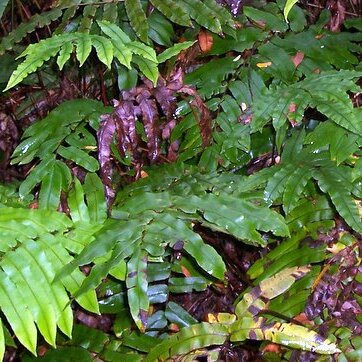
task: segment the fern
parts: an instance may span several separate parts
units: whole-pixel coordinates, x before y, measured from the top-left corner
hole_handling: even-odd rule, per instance
[[[16,43],[20,42],[30,33],[34,32],[37,28],[41,28],[47,26],[61,17],[62,14],[62,10],[58,8],[55,8],[49,11],[34,15],[26,22],[21,23],[16,29],[12,31],[6,36],[1,39],[0,46],[0,55],[4,54],[8,50],[12,49]],[[0,16],[2,15],[2,11],[4,11],[4,7],[2,10],[0,3]]]
[[[305,189],[310,179],[316,180],[321,191],[328,194],[338,212],[355,231],[361,232],[360,217],[358,209],[352,196],[353,185],[352,180],[352,175],[349,167],[342,165],[337,166],[335,162],[331,161],[328,153],[308,147],[301,149],[297,154],[291,145],[296,145],[294,136],[286,146],[280,165],[273,166],[274,175],[267,181],[264,193],[264,197],[267,202],[272,202],[277,200],[282,197],[284,211],[289,214],[297,204],[298,200]],[[298,168],[294,169],[297,162]]]
[[[212,229],[225,232],[235,236],[248,243],[265,245],[265,242],[257,230],[268,231],[280,236],[288,236],[288,230],[280,216],[267,208],[253,203],[253,199],[234,197],[212,189],[214,179],[219,186],[220,190],[224,188],[216,176],[197,175],[191,178],[187,172],[185,176],[172,167],[163,177],[171,177],[166,190],[152,191],[152,184],[163,185],[159,181],[160,172],[155,175],[156,179],[150,176],[144,186],[144,181],[140,183],[141,189],[137,182],[124,190],[123,195],[129,195],[128,198],[121,197],[122,204],[113,208],[113,217],[120,220],[109,220],[98,233],[94,242],[88,245],[75,261],[63,270],[62,275],[66,275],[77,266],[87,264],[95,261],[96,265],[80,290],[78,295],[97,286],[106,275],[121,262],[126,261],[128,270],[126,280],[128,287],[128,296],[136,307],[130,311],[138,327],[144,331],[148,307],[147,296],[147,288],[142,274],[146,264],[141,267],[134,264],[134,253],[142,253],[143,259],[147,262],[147,254],[151,258],[165,258],[165,245],[173,246],[178,240],[183,240],[183,249],[208,273],[218,279],[223,279],[225,267],[220,257],[211,247],[204,244],[200,236],[192,230],[192,221],[198,221]],[[214,191],[214,194],[208,194],[207,190]],[[182,190],[183,197],[179,197],[180,190]],[[200,185],[195,189],[192,185]],[[100,258],[101,262],[96,262]]]
[[[59,327],[61,331],[71,337],[73,321],[73,315],[69,303],[69,297],[66,290],[73,294],[78,288],[84,277],[78,269],[61,281],[53,283],[53,278],[60,268],[71,261],[72,257],[68,253],[62,240],[73,226],[73,222],[63,214],[57,212],[19,208],[2,207],[0,225],[1,249],[0,268],[2,292],[0,294],[0,307],[12,329],[21,343],[35,355],[37,335],[34,322],[43,336],[48,343],[55,346],[56,328]],[[98,313],[98,307],[95,292],[91,291],[76,299],[87,310]],[[0,345],[4,345],[3,338]]]
[[[324,354],[331,354],[341,351],[330,340],[321,338],[317,333],[302,326],[289,323],[266,323],[265,317],[258,317],[257,313],[267,306],[265,302],[273,299],[289,289],[294,283],[310,270],[306,266],[297,268],[288,268],[270,278],[263,281],[255,288],[244,294],[240,302],[236,305],[235,314],[221,313],[214,315],[209,315],[209,323],[204,322],[186,327],[176,334],[158,344],[149,351],[145,361],[165,361],[178,355],[184,355],[191,351],[212,345],[222,345],[228,337],[233,342],[239,342],[246,339],[259,340],[269,340],[275,343],[284,344],[295,348],[318,352]]]
[[[147,43],[148,41],[148,26],[146,16],[142,8],[141,1],[139,0],[131,1],[133,0],[125,0],[125,6],[128,17],[132,26],[140,40]]]
[[[133,60],[139,67],[143,74],[151,80],[155,84],[158,78],[158,71],[157,66],[159,62],[156,56],[154,49],[142,43],[136,41],[132,41],[120,28],[113,24],[104,21],[99,23],[101,28],[109,38],[103,36],[84,33],[72,33],[59,35],[55,35],[36,44],[30,45],[20,56],[26,59],[19,65],[10,78],[5,91],[15,86],[30,74],[36,71],[46,61],[60,53],[56,62],[61,70],[64,65],[69,59],[74,48],[76,49],[76,57],[81,67],[89,56],[93,47],[95,48],[98,59],[110,69],[114,56],[125,66],[130,67],[132,56],[134,54]],[[182,46],[171,49],[170,54],[165,57],[161,58],[162,61],[193,44],[188,42]]]
[[[357,121],[358,113],[354,108],[346,92],[349,91],[359,91],[360,88],[353,82],[356,78],[361,76],[360,72],[342,70],[338,72],[325,72],[318,75],[310,75],[306,79],[291,85],[269,90],[255,101],[253,107],[253,119],[251,124],[252,130],[256,131],[261,129],[268,121],[272,119],[274,128],[277,130],[281,128],[288,119],[293,119],[294,122],[300,122],[303,116],[304,111],[308,106],[315,107],[337,124],[356,134],[360,133],[359,121]],[[291,111],[291,106],[297,111]]]
[[[44,119],[30,126],[23,134],[23,140],[14,151],[12,163],[27,164],[36,159],[41,160],[22,183],[19,189],[20,196],[23,198],[30,194],[36,185],[41,184],[39,196],[39,207],[43,208],[56,209],[59,203],[61,192],[68,189],[72,179],[69,168],[63,161],[56,159],[56,155],[66,160],[72,161],[90,172],[96,172],[99,166],[97,159],[89,154],[92,149],[96,149],[96,139],[87,128],[88,122],[95,131],[98,127],[100,115],[110,110],[97,101],[83,99],[64,102],[54,110]]]

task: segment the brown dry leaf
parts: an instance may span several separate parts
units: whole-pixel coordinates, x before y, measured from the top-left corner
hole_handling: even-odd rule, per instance
[[[213,38],[211,34],[207,31],[205,30],[201,30],[198,35],[198,40],[200,48],[202,51],[203,52],[209,52],[211,49],[213,45]]]
[[[273,343],[269,343],[262,349],[263,353],[280,353],[281,351],[281,346],[277,344]]]
[[[333,0],[334,1],[328,1],[327,5],[328,7],[331,11],[332,15],[330,19],[329,26],[330,31],[335,32],[340,32],[341,28],[342,25],[345,19],[346,15],[345,11],[346,11],[345,5],[342,1],[338,0],[337,1]]]
[[[182,272],[185,277],[191,277],[191,274],[187,268],[183,266],[181,266],[181,268]]]
[[[303,53],[299,51],[292,57],[292,61],[296,68],[300,65],[304,58],[304,53]]]
[[[178,325],[174,323],[171,323],[169,326],[170,331],[174,332],[178,332],[180,329]]]
[[[293,320],[299,322],[304,325],[314,326],[312,325],[314,325],[313,321],[309,320],[304,312],[300,313],[300,314],[293,318]]]

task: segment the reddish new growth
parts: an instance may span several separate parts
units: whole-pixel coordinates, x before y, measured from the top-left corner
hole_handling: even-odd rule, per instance
[[[123,91],[119,100],[113,100],[114,112],[103,116],[101,125],[98,134],[98,154],[102,178],[105,185],[108,202],[111,202],[115,194],[112,175],[114,166],[111,148],[114,143],[122,157],[131,156],[132,164],[136,171],[136,179],[140,177],[142,165],[149,163],[156,163],[165,160],[171,162],[177,159],[178,141],[170,142],[171,132],[179,120],[175,113],[179,96],[190,96],[189,105],[193,114],[198,121],[204,146],[209,144],[211,137],[211,119],[209,111],[201,98],[194,89],[183,84],[183,72],[179,70],[172,74],[167,81],[160,76],[157,84],[154,88],[149,80],[145,79],[142,84],[127,91]],[[136,129],[137,121],[142,122],[146,138],[146,145]],[[161,148],[162,140],[168,150],[161,154]]]

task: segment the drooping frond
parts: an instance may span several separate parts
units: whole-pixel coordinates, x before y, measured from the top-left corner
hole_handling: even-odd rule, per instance
[[[48,343],[54,346],[58,327],[65,335],[71,336],[73,323],[73,314],[69,303],[70,301],[68,293],[74,294],[83,281],[84,275],[77,269],[61,281],[52,282],[58,270],[73,259],[66,250],[65,236],[74,225],[72,221],[63,214],[54,211],[44,210],[33,210],[20,207],[16,208],[1,206],[0,231],[1,254],[0,259],[0,281],[1,285],[0,300],[0,308],[18,339],[27,349],[36,355],[37,335],[37,328]],[[91,291],[76,299],[87,310],[97,313],[98,307],[95,292]],[[4,346],[4,339],[0,338],[0,344]]]

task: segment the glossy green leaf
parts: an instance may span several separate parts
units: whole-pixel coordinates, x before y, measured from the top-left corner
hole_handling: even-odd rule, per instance
[[[133,56],[133,57],[132,61],[137,64],[141,72],[149,79],[153,82],[154,86],[158,83],[157,82],[159,74],[158,70],[157,63],[156,63],[145,58],[143,58],[139,56]]]
[[[39,239],[39,243],[42,243],[43,248],[46,252],[47,258],[55,270],[58,271],[65,265],[71,261],[72,259],[66,250],[64,245],[60,244],[57,238],[48,234]],[[61,281],[65,288],[73,295],[78,291],[82,283],[85,278],[84,274],[79,270],[74,270],[74,271],[65,276]],[[95,291],[90,291],[76,298],[76,301],[85,309],[93,313],[99,313],[98,304]]]
[[[145,59],[157,64],[158,62],[155,50],[149,46],[146,45],[136,41],[132,41],[132,42],[127,43],[127,46],[132,52],[133,53],[138,55]]]
[[[289,232],[281,216],[266,207],[257,206],[252,203],[245,200],[234,198],[227,195],[215,196],[217,195],[208,194],[201,198],[193,196],[187,200],[179,200],[180,206],[184,211],[202,210],[204,219],[204,224],[216,230],[225,232],[231,234],[247,243],[265,245],[265,241],[257,230],[264,231],[270,231],[279,236],[288,236]]]
[[[303,111],[310,105],[317,106],[320,111],[328,116],[332,121],[354,133],[359,134],[361,130],[359,125],[356,120],[357,114],[346,94],[349,90],[357,88],[354,82],[355,77],[358,77],[358,72],[346,70],[341,70],[338,72],[322,72],[320,75],[312,74],[308,76],[303,80],[286,86],[282,86],[276,89],[271,89],[259,97],[254,100],[253,109],[253,119],[251,126],[254,131],[259,130],[270,120],[273,119],[273,124],[276,129],[280,128],[287,120],[288,116],[291,112],[289,110],[291,106],[297,111],[291,116],[295,122],[300,122],[303,116]]]
[[[36,356],[37,332],[36,327],[34,323],[33,318],[27,306],[27,304],[20,293],[17,287],[9,277],[3,273],[0,279],[0,283],[2,291],[0,294],[0,303],[1,309],[19,340],[25,347]]]
[[[270,30],[283,32],[287,30],[287,26],[282,18],[280,18],[270,12],[258,9],[248,6],[244,6],[243,8],[243,12],[247,17],[256,22],[260,22],[266,29]]]
[[[92,38],[92,45],[95,47],[97,55],[100,61],[105,64],[110,69],[113,58],[113,46],[112,42],[108,39],[104,37],[94,35]]]
[[[176,44],[170,48],[167,49],[157,56],[157,59],[159,63],[162,63],[167,60],[177,55],[182,51],[188,48],[194,44],[196,42],[189,41],[188,42],[184,42]]]
[[[211,31],[215,33],[222,33],[222,29],[220,21],[217,14],[205,4],[199,0],[184,0],[183,4],[192,18],[198,23]]]
[[[175,32],[172,24],[168,17],[167,18],[159,12],[155,11],[150,14],[148,18],[149,28],[148,34],[151,40],[152,40],[156,43],[166,47],[171,47],[173,44],[173,39],[175,39]]]
[[[63,182],[62,171],[58,166],[56,162],[46,170],[47,171],[41,181],[41,186],[39,194],[39,208],[46,209],[57,209],[60,201],[60,196]]]
[[[131,40],[127,34],[119,27],[115,24],[111,23],[107,21],[103,20],[104,21],[98,21],[98,24],[103,32],[109,37],[117,42],[119,42],[123,44],[127,44],[131,42]]]
[[[29,266],[28,258],[24,258],[24,251],[21,249],[17,249],[16,253],[7,253],[6,258],[1,261],[1,266],[5,273],[10,278],[12,278],[18,287],[21,294],[26,303],[24,303],[29,309],[41,333],[47,342],[53,346],[55,346],[57,319],[50,297],[46,290],[42,288],[38,288],[36,283],[33,283],[33,280],[40,280],[36,278],[39,277],[42,283],[44,280],[41,275],[37,275],[37,270]],[[31,263],[30,265],[36,266],[36,263]]]
[[[139,248],[133,255],[127,264],[127,275],[126,282],[128,290],[127,292],[129,307],[130,305],[130,311],[137,326],[141,331],[144,331],[146,327],[146,323],[148,315],[149,301],[146,291],[148,285],[146,272],[147,266],[147,254]]]
[[[188,13],[186,9],[179,2],[172,0],[151,0],[152,5],[154,6],[169,19],[174,22],[180,25],[185,26],[190,26],[191,24],[190,18]]]
[[[118,59],[121,64],[125,66],[129,69],[131,69],[131,65],[130,65],[132,57],[132,53],[127,44],[131,42],[128,36],[116,25],[110,23],[106,21],[97,22],[103,32],[109,37],[110,37],[113,45],[114,56]]]
[[[77,38],[76,45],[76,57],[79,62],[80,66],[82,66],[89,56],[91,52],[92,48],[92,44],[91,39],[90,37],[86,35],[82,35]]]
[[[86,197],[88,208],[89,216],[92,223],[100,223],[104,222],[107,216],[107,207],[105,198],[104,189],[103,185],[99,177],[94,173],[87,173],[83,187]]]
[[[169,322],[174,323],[181,327],[186,327],[197,324],[197,320],[189,314],[186,310],[176,303],[171,301],[169,303],[168,301],[165,311],[165,316]]]
[[[42,66],[45,61],[56,55],[59,51],[61,44],[58,43],[56,36],[49,39],[48,39],[42,40],[39,44],[37,51],[32,52],[33,48],[29,46],[26,53],[26,58],[17,68],[12,74],[10,78],[4,91],[6,91],[12,88],[18,84],[31,73],[35,72],[38,68]]]
[[[124,2],[128,17],[132,26],[140,40],[148,44],[148,25],[146,15],[144,11],[140,0],[125,0]]]
[[[69,194],[68,199],[68,204],[70,209],[70,213],[73,221],[76,222],[82,221],[81,222],[89,223],[90,221],[89,212],[84,200],[84,193],[83,188],[79,180],[76,177],[74,180],[74,186]]]
[[[69,160],[70,160],[74,161],[77,165],[81,166],[87,170],[91,172],[94,172],[98,170],[99,166],[98,162],[95,158],[91,156],[86,152],[80,149],[73,146],[66,147],[60,146],[58,147],[57,153],[61,156]]]
[[[350,191],[351,187],[348,183],[348,179],[346,179],[346,173],[341,168],[337,169],[336,167],[331,168],[327,167],[324,167],[315,172],[314,177],[318,180],[318,184],[322,191],[328,193],[332,201],[338,212],[353,229],[358,232],[362,232],[361,219],[358,208],[355,201],[352,197]]]
[[[61,48],[57,59],[57,63],[60,70],[62,70],[65,64],[69,59],[73,50],[73,44],[69,42],[70,43],[65,43]]]
[[[108,112],[109,108],[104,107],[102,103],[94,100],[86,99],[73,99],[75,100],[65,101],[49,113],[48,116],[39,121],[34,123],[26,129],[22,137],[22,142],[16,148],[12,156],[12,163],[26,164],[33,160],[36,156],[48,162],[52,157],[50,154],[56,150],[64,139],[66,139],[72,135],[75,136],[80,129],[75,127],[81,122],[94,121],[99,119],[100,115]],[[51,145],[44,149],[45,144]],[[87,137],[83,134],[83,138],[91,138]],[[86,151],[80,150],[84,153]]]

